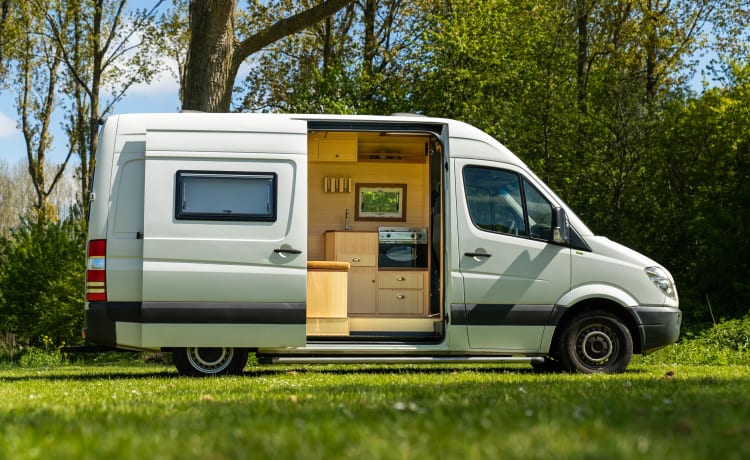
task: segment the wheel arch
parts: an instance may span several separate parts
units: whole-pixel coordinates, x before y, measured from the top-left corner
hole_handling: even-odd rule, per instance
[[[627,328],[631,335],[633,343],[633,352],[639,355],[642,351],[642,339],[637,322],[629,307],[618,302],[610,298],[600,297],[590,297],[579,301],[566,307],[561,307],[563,311],[557,322],[553,336],[551,341],[550,354],[556,353],[559,346],[559,341],[565,329],[574,319],[583,314],[590,311],[603,311],[611,314],[617,317]]]

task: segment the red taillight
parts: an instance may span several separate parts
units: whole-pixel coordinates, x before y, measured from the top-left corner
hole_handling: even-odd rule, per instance
[[[106,301],[106,240],[90,240],[88,247],[87,267],[86,274],[86,297],[88,302],[97,301]]]

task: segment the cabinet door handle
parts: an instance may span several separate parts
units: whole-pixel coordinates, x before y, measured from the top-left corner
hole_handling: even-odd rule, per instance
[[[354,262],[361,262],[361,259],[358,257],[353,257],[352,260]]]
[[[405,297],[405,295],[403,294],[398,294],[396,297],[401,300],[403,300]]]
[[[400,275],[397,279],[397,281],[405,281],[406,279],[405,277],[401,276]]]

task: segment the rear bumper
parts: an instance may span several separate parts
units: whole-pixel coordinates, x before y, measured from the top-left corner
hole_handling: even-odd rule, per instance
[[[642,306],[631,309],[634,315],[637,323],[641,341],[641,353],[647,354],[676,342],[679,337],[682,316],[682,312],[677,308],[662,306]]]
[[[99,345],[116,347],[116,322],[110,318],[106,302],[90,302],[86,311],[86,323],[85,336],[87,341]]]

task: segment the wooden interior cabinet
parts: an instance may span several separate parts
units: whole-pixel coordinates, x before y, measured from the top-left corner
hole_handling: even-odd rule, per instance
[[[349,288],[347,300],[348,304],[348,313],[354,315],[372,315],[377,313],[377,267],[355,267],[350,269],[349,274]]]
[[[427,314],[427,271],[407,270],[387,270],[379,271],[377,266],[378,242],[376,232],[330,231],[325,233],[325,254],[327,260],[349,263],[348,281],[347,312],[349,316],[423,316]]]
[[[353,133],[327,133],[326,137],[318,138],[311,138],[308,142],[308,154],[311,161],[330,162],[357,162],[357,136]]]
[[[378,276],[378,303],[377,310],[380,315],[416,315],[420,316],[426,314],[426,304],[425,290],[427,271],[379,271]]]
[[[311,336],[334,335],[349,335],[347,307],[347,285],[349,264],[344,262],[328,261],[307,261],[307,335]]]
[[[325,254],[327,260],[346,262],[350,264],[347,301],[348,305],[347,310],[349,314],[358,315],[372,315],[377,314],[377,263],[378,241],[376,232],[330,231],[325,233]]]

